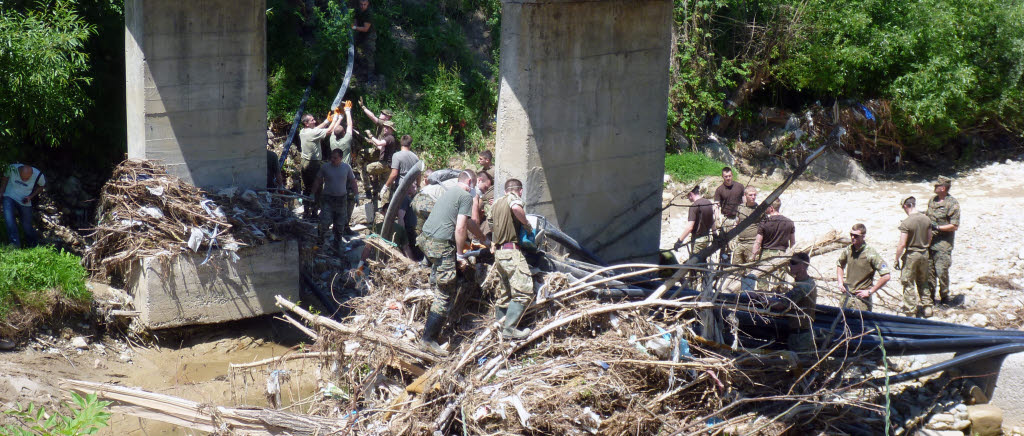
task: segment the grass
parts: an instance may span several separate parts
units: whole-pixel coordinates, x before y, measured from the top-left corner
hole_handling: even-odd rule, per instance
[[[683,152],[679,154],[667,154],[665,158],[665,173],[669,175],[677,182],[692,182],[708,176],[712,176],[721,175],[721,170],[727,165],[699,153],[687,152]]]
[[[4,245],[0,250],[0,321],[9,322],[8,317],[14,313],[26,313],[34,315],[44,315],[52,313],[57,303],[67,303],[77,306],[88,306],[92,296],[85,283],[86,272],[80,263],[81,259],[70,253],[43,246],[29,249],[17,249]]]

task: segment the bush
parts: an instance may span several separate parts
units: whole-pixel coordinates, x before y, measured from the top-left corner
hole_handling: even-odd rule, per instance
[[[53,296],[57,295],[64,301],[79,305],[88,304],[92,297],[85,284],[86,271],[80,264],[81,259],[70,253],[50,247],[37,247],[30,249],[16,249],[3,246],[0,250],[0,320],[5,320],[11,312],[19,309],[42,313],[49,313],[55,302]]]
[[[26,407],[16,403],[14,409],[3,412],[20,422],[20,425],[8,425],[0,427],[0,435],[6,436],[53,435],[85,435],[94,434],[102,428],[107,427],[111,414],[105,409],[112,403],[108,401],[100,401],[95,393],[88,394],[84,397],[72,391],[71,395],[74,405],[65,402],[64,407],[70,411],[70,416],[64,415],[57,411],[49,411],[30,402]]]
[[[708,176],[720,175],[722,169],[726,166],[723,162],[716,161],[700,153],[686,152],[679,154],[667,154],[665,160],[665,172],[671,176],[675,181],[682,182],[692,182]]]

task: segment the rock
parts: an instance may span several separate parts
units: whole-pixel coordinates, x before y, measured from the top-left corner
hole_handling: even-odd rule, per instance
[[[957,430],[961,432],[971,426],[971,422],[966,419],[958,419],[951,425],[952,429]]]
[[[809,166],[807,172],[822,180],[831,182],[852,181],[862,184],[870,184],[874,183],[874,179],[869,175],[865,171],[859,162],[842,152],[829,149],[827,149]]]
[[[74,338],[70,341],[72,346],[77,349],[88,349],[88,343],[84,337],[79,336]]]
[[[988,325],[989,321],[987,317],[983,314],[975,313],[968,318],[967,323],[970,325],[977,327],[984,327]]]
[[[968,291],[973,289],[975,287],[976,283],[974,282],[969,282],[963,286],[963,289]]]
[[[996,406],[987,404],[968,406],[968,412],[971,425],[971,434],[978,436],[999,436],[1002,432],[1001,428],[1003,419],[1003,413],[1002,409]]]
[[[705,155],[710,158],[727,164],[728,165],[734,165],[736,160],[732,153],[726,145],[716,141],[707,142],[698,146],[698,149]]]
[[[1020,260],[1024,260],[1024,248],[1021,248],[1018,252],[1017,254],[1017,258]]]
[[[734,145],[735,155],[754,162],[765,159],[770,156],[770,150],[760,141],[755,140],[750,142],[736,142]]]

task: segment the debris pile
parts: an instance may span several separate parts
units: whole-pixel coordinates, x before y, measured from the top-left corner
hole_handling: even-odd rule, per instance
[[[293,215],[288,204],[295,196],[247,190],[240,193],[233,187],[213,195],[167,173],[165,168],[155,161],[126,160],[115,169],[111,178],[103,187],[97,212],[98,218],[83,259],[85,266],[100,279],[116,276],[126,277],[135,260],[144,257],[154,257],[168,260],[186,251],[230,256],[243,247],[282,239],[286,233],[303,233],[308,226]]]
[[[278,304],[317,330],[307,329],[315,344],[303,352],[321,360],[321,391],[310,410],[322,417],[346,419],[356,434],[428,434],[438,430],[444,434],[652,434],[660,432],[780,433],[789,427],[833,433],[863,433],[884,425],[876,390],[848,370],[858,359],[832,359],[849,353],[840,346],[807,355],[717,343],[701,338],[697,310],[720,307],[719,303],[702,303],[687,299],[652,299],[637,301],[599,301],[580,289],[600,289],[612,283],[601,273],[583,281],[560,273],[539,274],[545,295],[524,321],[536,328],[526,340],[514,343],[505,339],[474,282],[464,283],[461,291],[470,311],[456,310],[442,336],[449,338],[449,357],[430,355],[417,347],[423,319],[432,298],[425,268],[397,262],[372,263],[366,278],[369,295],[346,302],[350,315],[343,322],[311,313],[279,297]],[[300,353],[267,363],[269,369],[285,369],[304,354]]]

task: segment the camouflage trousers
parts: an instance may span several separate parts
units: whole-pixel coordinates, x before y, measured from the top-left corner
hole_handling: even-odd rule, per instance
[[[852,309],[864,311],[871,311],[873,306],[872,300],[872,296],[865,298],[860,298],[855,294],[860,290],[855,290],[851,289],[851,284],[847,283],[843,285],[847,290],[846,294],[843,298],[844,303],[843,308],[846,309]]]
[[[928,287],[931,292],[931,297],[934,298],[936,291],[941,299],[948,299],[950,296],[949,281],[949,271],[951,264],[951,255],[953,247],[945,243],[940,244],[933,244],[929,251],[930,268],[928,282]]]
[[[741,265],[750,263],[754,261],[753,252],[753,241],[744,241],[734,240],[733,247],[731,247],[732,253],[732,259],[731,261],[733,265]]]
[[[325,242],[327,238],[327,231],[333,227],[333,233],[335,237],[335,243],[340,243],[349,219],[348,210],[348,196],[343,196],[321,195],[320,204],[321,209],[319,219],[318,233],[321,243]]]
[[[712,243],[712,238],[709,234],[704,236],[696,237],[692,238],[691,247],[691,255],[695,254],[706,248]]]
[[[533,278],[525,258],[519,249],[499,249],[494,254],[495,259],[494,266],[499,278],[499,288],[495,306],[504,309],[512,302],[520,303],[527,307],[533,299],[534,295]]]
[[[430,311],[443,316],[448,314],[455,296],[457,287],[456,278],[456,249],[453,241],[445,241],[432,238],[421,234],[417,239],[417,244],[431,265],[430,282],[436,286],[434,298]]]
[[[903,290],[903,299],[904,311],[910,314],[916,314],[918,308],[923,307],[929,307],[933,305],[933,298],[928,282],[928,274],[929,262],[927,253],[922,251],[909,251],[907,252],[900,279]]]
[[[776,286],[768,282],[769,278],[770,278],[777,283],[784,279],[784,273],[777,271],[773,273],[761,276],[757,283],[757,289],[763,291],[767,291]],[[769,263],[774,259],[785,255],[785,252],[781,250],[769,249],[761,249],[760,258],[764,260],[758,264],[760,268],[768,268]]]

